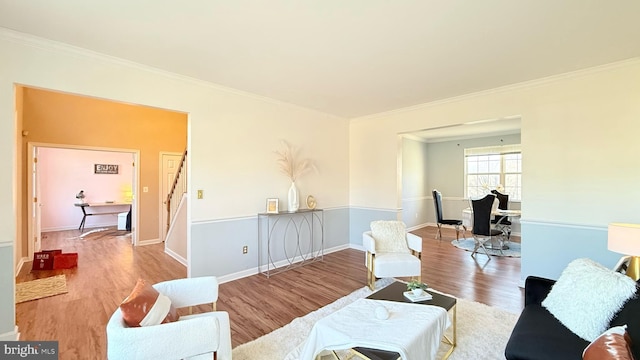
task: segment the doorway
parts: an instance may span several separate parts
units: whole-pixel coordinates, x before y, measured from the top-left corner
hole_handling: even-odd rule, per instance
[[[82,189],[87,197],[86,202],[103,205],[107,210],[129,211],[126,204],[130,204],[132,217],[131,232],[131,244],[138,245],[139,209],[136,193],[138,188],[139,168],[134,165],[138,163],[139,151],[128,149],[100,148],[38,143],[28,143],[28,157],[32,160],[30,169],[31,173],[28,177],[28,193],[33,196],[33,201],[28,201],[28,256],[33,259],[33,252],[40,250],[43,221],[43,209],[45,210],[44,221],[45,230],[52,231],[73,229],[82,217],[82,213],[74,203],[80,201],[74,197]],[[95,165],[100,165],[105,162],[112,162],[116,170],[106,174],[97,171]],[[114,219],[110,216],[95,216],[100,219],[87,225],[88,227],[112,223]]]
[[[399,195],[402,220],[406,223],[408,228],[413,229],[435,223],[436,216],[431,191],[436,188],[443,193],[443,207],[445,218],[460,219],[465,208],[469,207],[468,197],[466,193],[466,170],[464,149],[521,143],[521,117],[515,115],[493,120],[484,120],[448,126],[424,129],[398,134],[401,164],[398,169],[399,181]],[[520,202],[516,201],[511,204],[515,210],[520,208]],[[519,236],[519,223],[513,227]]]
[[[161,189],[159,198],[160,218],[161,219],[159,232],[161,235],[161,240],[165,242],[167,234],[169,221],[169,212],[167,208],[167,197],[171,190],[182,160],[183,154],[172,152],[160,152],[160,189]],[[182,188],[186,191],[186,184],[184,184]]]

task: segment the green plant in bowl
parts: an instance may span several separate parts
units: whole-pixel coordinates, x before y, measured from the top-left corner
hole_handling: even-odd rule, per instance
[[[422,292],[427,290],[428,286],[428,285],[417,280],[412,280],[407,283],[407,290],[411,291],[417,296],[418,296],[423,293]]]

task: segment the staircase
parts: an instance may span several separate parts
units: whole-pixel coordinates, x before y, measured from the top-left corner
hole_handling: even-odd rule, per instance
[[[186,245],[187,225],[186,227],[187,189],[187,175],[186,160],[187,152],[185,149],[172,185],[165,201],[167,214],[166,234],[165,243],[165,252],[186,266],[187,262]]]

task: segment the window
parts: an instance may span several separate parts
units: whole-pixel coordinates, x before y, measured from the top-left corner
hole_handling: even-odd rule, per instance
[[[470,148],[464,150],[465,158],[465,196],[468,198],[480,198],[495,189],[510,196],[510,200],[521,201],[521,175],[522,169],[521,162],[521,148],[519,144],[515,145],[496,146],[479,148]]]

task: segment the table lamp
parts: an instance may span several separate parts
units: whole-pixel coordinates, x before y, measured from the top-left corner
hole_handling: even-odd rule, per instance
[[[627,275],[637,281],[640,279],[640,224],[612,223],[608,227],[608,249],[615,252],[631,256],[629,264],[627,268]]]

